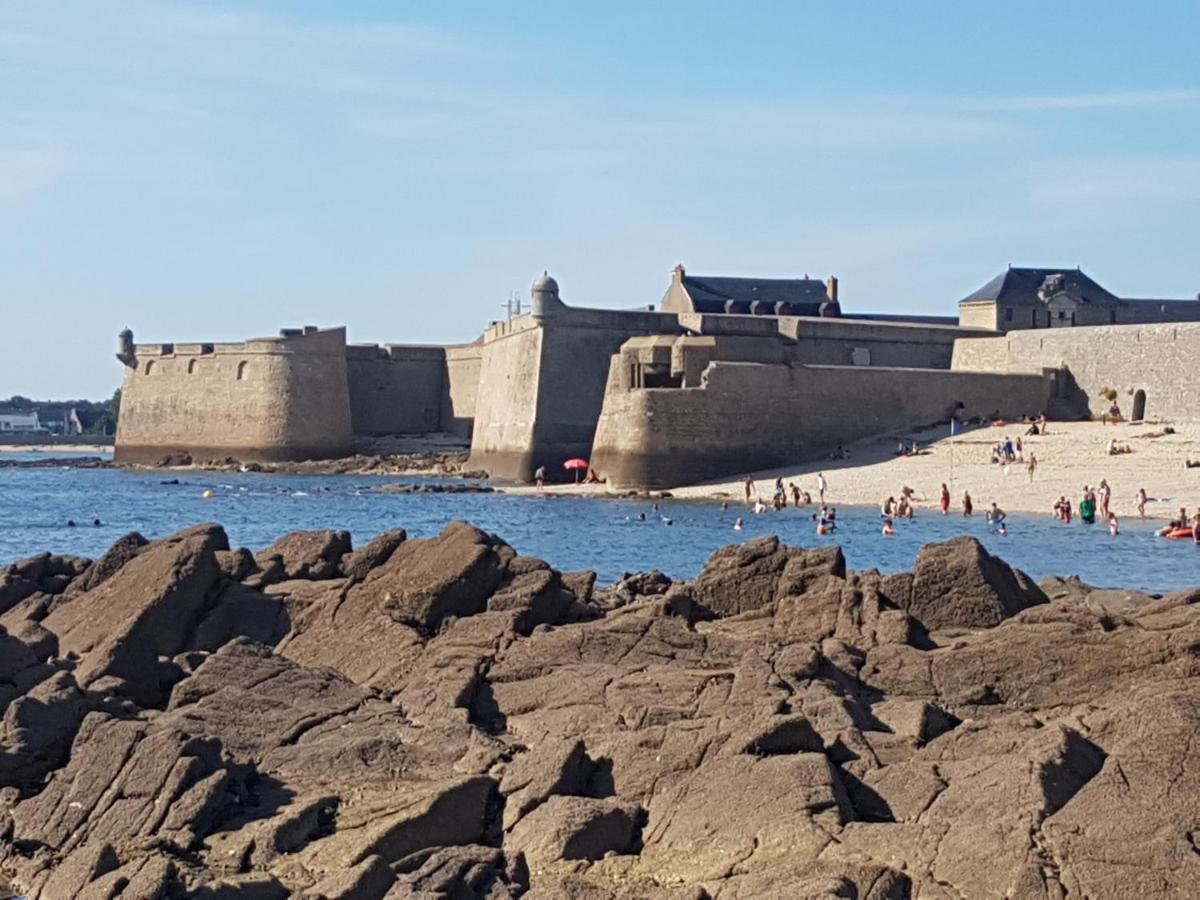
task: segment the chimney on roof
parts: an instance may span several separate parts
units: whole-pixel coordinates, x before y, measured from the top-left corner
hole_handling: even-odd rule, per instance
[[[827,296],[831,302],[838,302],[838,277],[831,275],[826,282],[827,292]]]
[[[685,266],[681,263],[676,265],[673,269],[675,280],[681,281],[686,274]]]

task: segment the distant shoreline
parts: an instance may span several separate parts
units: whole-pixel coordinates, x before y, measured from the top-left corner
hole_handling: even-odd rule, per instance
[[[64,453],[74,453],[98,455],[112,455],[113,447],[111,443],[96,444],[88,443],[40,443],[0,443],[0,452],[7,453],[31,453],[36,452],[49,454]]]

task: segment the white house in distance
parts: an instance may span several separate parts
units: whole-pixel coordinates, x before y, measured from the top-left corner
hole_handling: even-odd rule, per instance
[[[6,411],[0,413],[0,432],[36,432],[42,430],[42,426],[39,421],[37,411],[27,412]]]

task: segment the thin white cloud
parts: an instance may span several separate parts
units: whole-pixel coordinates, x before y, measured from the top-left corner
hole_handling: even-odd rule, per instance
[[[1072,215],[1086,210],[1090,215],[1102,210],[1114,215],[1124,215],[1169,205],[1200,203],[1200,156],[1171,156],[1139,155],[1110,157],[1080,157],[1057,160],[1034,167],[1029,184],[1029,197],[1034,206],[1046,211],[1057,210]]]
[[[51,148],[0,148],[0,202],[46,190],[61,182],[75,166],[75,160],[66,152]]]
[[[1119,90],[1091,93],[1034,95],[1001,97],[976,101],[970,104],[978,109],[1005,112],[1029,112],[1082,111],[1103,109],[1136,108],[1175,105],[1192,105],[1200,103],[1200,88],[1180,88],[1145,90]]]

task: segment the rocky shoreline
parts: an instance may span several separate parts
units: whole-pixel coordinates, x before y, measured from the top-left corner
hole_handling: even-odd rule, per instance
[[[130,465],[124,467],[134,469],[227,472],[249,472],[275,474],[327,475],[331,474],[448,476],[479,480],[488,478],[488,473],[466,468],[468,452],[408,452],[404,453],[357,453],[350,456],[334,459],[269,462],[244,461],[231,457],[216,459],[195,459],[188,453],[166,454],[152,465]]]
[[[27,897],[589,898],[1186,896],[1199,874],[1200,588],[1159,598],[1052,578],[1037,585],[967,536],[924,547],[909,573],[849,572],[839,548],[800,549],[767,537],[720,549],[692,582],[641,572],[601,588],[591,572],[559,572],[466,523],[452,523],[436,538],[412,541],[396,529],[355,550],[346,531],[292,532],[263,550],[231,549],[220,525],[202,525],[156,541],[128,534],[97,560],[45,553],[0,569],[0,881]]]

